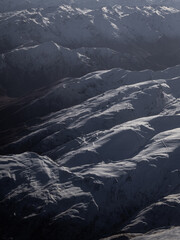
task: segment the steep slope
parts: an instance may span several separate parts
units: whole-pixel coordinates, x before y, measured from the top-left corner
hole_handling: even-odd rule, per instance
[[[73,5],[62,5],[51,7],[44,5],[40,8],[35,8],[31,7],[20,11],[6,12],[0,14],[0,29],[1,33],[0,42],[0,61],[1,65],[0,70],[0,87],[7,92],[8,96],[19,96],[65,77],[76,77],[95,70],[110,69],[114,67],[119,67],[132,70],[153,69],[155,70],[173,66],[180,63],[179,47],[180,35],[179,25],[180,17],[180,10],[171,7],[163,6],[126,6],[114,5],[90,9],[78,8]]]
[[[4,240],[14,239],[21,240],[51,239],[55,240],[130,239],[138,240],[147,239],[168,239],[179,240],[180,222],[179,218],[180,188],[180,91],[180,31],[179,27],[180,17],[180,1],[135,0],[54,0],[50,1],[46,0],[1,0],[0,7],[0,136],[0,238]]]
[[[63,46],[70,47],[70,48],[88,46],[108,46],[112,48],[116,48],[120,47],[118,42],[122,43],[122,41],[138,40],[142,37],[144,42],[154,42],[163,36],[168,38],[179,37],[180,33],[178,25],[179,14],[179,10],[175,8],[163,6],[150,6],[132,7],[116,5],[99,8],[94,10],[77,8],[67,5],[60,5],[59,7],[45,8],[32,8],[25,10],[14,12],[1,13],[1,24],[0,28],[2,33],[1,41],[1,49],[8,49],[13,48],[22,44],[27,44],[32,41],[35,42],[43,42],[52,40]]]
[[[1,55],[1,63],[0,74],[2,81],[2,87],[6,90],[8,95],[13,96],[17,96],[27,94],[25,93],[43,86],[45,86],[49,83],[54,82],[67,76],[80,76],[89,71],[93,69],[93,66],[90,66],[90,60],[85,56],[81,54],[76,51],[72,51],[69,49],[61,47],[53,42],[46,42],[39,45],[28,47],[23,47]]]
[[[178,0],[127,0],[110,0],[112,1],[106,0],[86,0],[86,3],[82,0],[50,0],[52,1],[44,0],[28,0],[30,1],[16,0],[2,0],[1,3],[1,11],[3,12],[19,10],[31,8],[35,8],[44,7],[42,8],[51,7],[56,7],[63,4],[70,4],[76,7],[85,8],[90,8],[94,9],[99,7],[108,6],[112,6],[118,4],[124,6],[138,6],[138,7],[147,5],[147,6],[151,5],[158,6],[160,5],[174,7],[180,7],[180,1]]]
[[[180,118],[179,97],[179,76],[180,66],[159,72],[147,71],[133,72],[116,69],[108,71],[102,71],[87,75],[82,78],[69,81],[61,88],[52,89],[51,94],[45,94],[43,101],[52,102],[51,96],[60,96],[64,101],[66,108],[44,117],[39,124],[31,125],[27,134],[16,141],[1,148],[1,153],[20,153],[7,156],[1,156],[1,183],[3,187],[1,193],[1,213],[3,217],[4,236],[15,236],[19,238],[23,236],[24,232],[28,232],[29,239],[43,238],[64,239],[96,239],[104,234],[114,231],[123,231],[123,234],[145,233],[156,228],[167,228],[171,226],[180,226],[173,213],[178,211],[179,177],[180,136],[179,124]],[[163,206],[167,207],[166,218],[156,222],[154,210],[160,220]],[[65,97],[71,94],[72,100],[68,102]],[[5,227],[7,223],[10,230],[8,234]],[[171,211],[171,203],[176,210]],[[38,112],[38,99],[35,105]],[[135,220],[130,220],[136,214]],[[23,227],[24,231],[18,231]]]

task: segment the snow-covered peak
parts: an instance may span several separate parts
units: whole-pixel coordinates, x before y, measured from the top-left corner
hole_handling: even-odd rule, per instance
[[[178,21],[179,21],[180,11],[174,8],[165,6],[143,6],[137,7],[119,6],[119,5],[103,7],[89,11],[67,5],[62,5],[55,8],[41,8],[31,9],[8,13],[1,14],[1,24],[0,29],[2,33],[1,44],[1,51],[24,44],[26,44],[31,41],[38,42],[50,41],[51,40],[60,44],[71,48],[89,46],[108,46],[111,48],[118,48],[118,42],[122,43],[124,41],[137,41],[137,38],[147,42],[157,41],[163,37],[172,38],[180,36]]]
[[[173,236],[175,240],[177,231],[165,230],[148,234],[147,231],[179,225],[179,187],[180,121],[179,93],[180,81],[179,77],[180,65],[163,71],[154,72],[149,70],[138,72],[116,69],[100,71],[88,74],[80,78],[64,80],[46,93],[17,111],[12,109],[10,118],[14,121],[25,121],[26,128],[19,130],[19,125],[12,125],[12,129],[16,132],[16,140],[1,148],[0,166],[1,200],[3,207],[0,206],[1,215],[3,219],[4,232],[6,237],[17,236],[23,237],[25,233],[19,227],[23,225],[27,235],[44,238],[48,231],[48,238],[57,239],[57,235],[64,239],[87,239],[87,233],[90,239],[99,238],[114,231],[115,224],[121,232],[118,237],[127,236],[138,236],[134,239],[144,239],[144,231],[149,239],[156,237]],[[37,120],[37,116],[41,111],[50,109],[54,106],[55,112]],[[48,47],[56,48],[55,43],[49,43]],[[9,137],[13,137],[12,132],[5,131]],[[17,223],[17,231],[14,230],[14,223]],[[65,109],[58,109],[58,108],[64,104]],[[29,122],[29,116],[35,117]],[[92,231],[91,225],[96,226]],[[7,224],[10,231],[6,231]],[[17,103],[16,108],[21,103]]]
[[[69,0],[0,0],[0,7],[0,131],[0,235],[3,240],[16,239],[91,240],[103,238],[108,239],[168,239],[179,240],[180,189],[179,185],[180,177],[180,51],[179,45],[180,41],[180,13],[179,0]]]
[[[161,69],[179,64],[180,60],[178,48],[179,44],[180,34],[179,24],[180,18],[180,10],[167,6],[144,5],[140,6],[106,5],[101,7],[89,10],[82,7],[78,7],[72,4],[67,6],[67,3],[52,7],[47,7],[33,8],[33,7],[17,11],[0,13],[0,29],[1,33],[0,44],[1,57],[0,76],[1,76],[0,85],[7,93],[11,95],[9,88],[13,88],[11,83],[15,81],[18,89],[22,84],[22,92],[24,92],[26,83],[22,83],[22,78],[27,74],[26,81],[33,79],[32,84],[28,83],[26,87],[29,91],[40,87],[45,83],[51,83],[66,77],[73,77],[80,76],[91,71],[115,67],[119,67],[132,70],[153,69]],[[22,95],[21,90],[13,96]],[[71,66],[68,70],[64,65]],[[38,83],[35,88],[33,81]],[[42,66],[45,70],[41,71]],[[19,73],[23,68],[23,72]]]
[[[124,6],[146,6],[150,5],[159,6],[167,6],[180,7],[180,1],[178,0],[85,0],[87,1],[81,0],[50,0],[52,1],[44,0],[25,0],[27,1],[19,0],[2,0],[1,3],[1,11],[3,12],[26,9],[31,8],[40,8],[55,7],[59,6],[63,4],[74,6],[81,8],[89,9],[93,9],[105,6],[121,5]]]

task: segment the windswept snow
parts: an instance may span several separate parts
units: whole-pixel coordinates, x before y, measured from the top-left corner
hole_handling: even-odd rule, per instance
[[[17,155],[1,156],[1,183],[3,187],[1,193],[1,200],[5,207],[1,210],[5,216],[8,210],[9,215],[5,217],[6,221],[14,221],[27,230],[31,237],[35,235],[45,237],[43,229],[48,228],[50,238],[57,239],[59,235],[64,239],[77,239],[79,235],[83,239],[87,239],[85,232],[89,232],[90,240],[94,236],[100,236],[116,226],[123,226],[124,222],[131,221],[121,231],[129,233],[145,233],[156,228],[167,228],[171,226],[179,226],[178,214],[179,202],[178,198],[179,190],[180,122],[179,93],[179,76],[180,66],[157,72],[149,71],[135,72],[118,69],[97,72],[63,83],[63,86],[54,88],[42,98],[24,108],[20,111],[35,113],[45,105],[54,103],[54,99],[61,102],[62,109],[43,118],[39,124],[29,127],[29,133],[13,142],[1,147],[1,153],[20,153]],[[35,233],[35,228],[40,228],[41,233]],[[15,214],[14,220],[10,218]],[[132,220],[134,214],[138,215]],[[66,98],[71,95],[71,100]],[[162,213],[164,208],[167,213]],[[45,225],[40,221],[46,221]],[[148,235],[149,239],[154,235]],[[29,226],[33,220],[33,225]]]
[[[179,240],[180,228],[180,98],[180,53],[179,49],[180,37],[180,1],[133,0],[86,0],[67,0],[59,1],[35,0],[23,1],[1,0],[0,5],[1,10],[0,17],[0,130],[0,238],[7,240],[11,239],[78,240],[106,239],[161,240]]]
[[[56,0],[54,6],[52,1],[28,1],[18,2],[23,5],[21,10],[13,11],[6,11],[0,14],[0,30],[1,34],[0,39],[0,87],[4,89],[9,96],[21,96],[45,85],[45,84],[54,82],[65,77],[78,77],[90,72],[97,70],[109,69],[117,67],[134,70],[151,69],[162,69],[180,64],[179,50],[180,29],[179,31],[180,11],[178,8],[160,5],[127,6],[118,4],[114,5],[101,6],[101,4],[96,8],[84,9],[83,6],[74,4],[70,5],[66,2],[63,4]],[[1,3],[10,10],[13,5],[19,6],[12,1]],[[51,2],[52,6],[48,6],[49,2]],[[33,6],[36,2],[37,6]],[[29,3],[29,7],[25,6]]]

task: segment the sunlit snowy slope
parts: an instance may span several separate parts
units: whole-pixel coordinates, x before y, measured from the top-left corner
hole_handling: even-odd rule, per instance
[[[33,115],[46,105],[61,104],[63,109],[41,119],[38,124],[29,126],[26,133],[20,139],[1,148],[1,154],[14,153],[20,153],[7,156],[1,156],[0,166],[1,170],[1,196],[3,216],[3,223],[9,224],[14,235],[14,227],[10,224],[17,224],[16,235],[21,237],[27,230],[30,238],[43,237],[45,240],[47,235],[54,239],[86,239],[91,239],[113,230],[137,233],[146,232],[158,228],[174,226],[179,226],[179,206],[180,200],[179,195],[180,165],[179,161],[180,153],[180,115],[179,94],[180,82],[179,78],[180,66],[159,72],[146,71],[138,72],[133,72],[116,69],[92,73],[80,78],[63,83],[50,90],[47,94],[33,102],[24,108],[24,114],[29,112]],[[23,226],[24,231],[18,231]]]
[[[31,240],[77,240],[112,239],[153,240],[179,240],[180,230],[180,82],[180,18],[179,1],[174,0],[171,6],[169,1],[128,1],[126,6],[125,1],[92,1],[92,7],[89,1],[59,1],[1,1],[2,11],[0,15],[0,136],[0,239]]]
[[[22,9],[17,11],[10,11],[11,5],[18,6],[17,1],[12,0],[10,5],[5,1],[0,4],[8,8],[9,12],[0,13],[0,87],[4,89],[9,96],[21,96],[48,83],[56,81],[64,77],[76,77],[97,70],[110,69],[114,67],[119,67],[134,70],[150,69],[157,70],[180,64],[180,49],[179,45],[180,37],[180,11],[178,7],[172,7],[164,5],[142,5],[143,1],[136,1],[142,3],[136,6],[112,5],[101,6],[101,4],[94,8],[89,9],[85,8],[84,4],[74,5],[60,5],[59,1],[53,1],[59,6],[54,6],[52,1],[22,1]],[[38,3],[43,5],[34,6],[33,3]],[[25,4],[31,4],[28,8]],[[47,5],[46,3],[51,4],[52,6]]]

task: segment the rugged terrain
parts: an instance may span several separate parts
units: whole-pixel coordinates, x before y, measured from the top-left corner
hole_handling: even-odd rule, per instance
[[[0,235],[2,239],[66,239],[129,239],[138,240],[167,239],[178,240],[180,231],[180,68],[180,1],[150,1],[146,0],[112,1],[51,1],[44,0],[16,1],[0,1],[0,96],[0,187]]]

